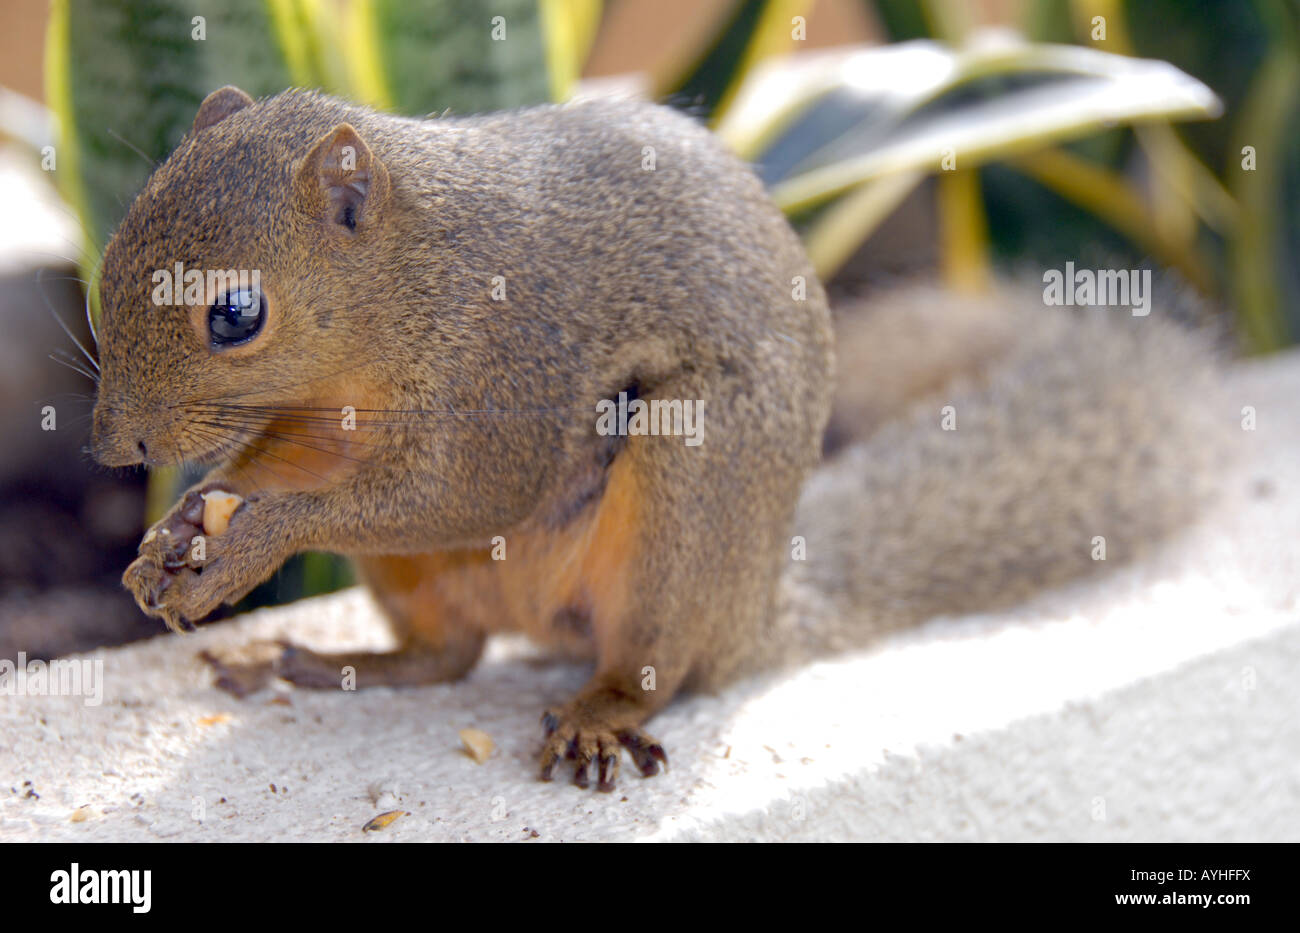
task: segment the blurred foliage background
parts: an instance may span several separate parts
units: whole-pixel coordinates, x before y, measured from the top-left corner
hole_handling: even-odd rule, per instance
[[[702,0],[258,0],[53,0],[45,37],[45,100],[60,161],[53,179],[82,224],[81,274],[93,287],[97,256],[150,169],[180,140],[205,94],[229,82],[258,97],[292,85],[317,87],[381,109],[412,115],[479,112],[617,90],[667,102],[700,116],[755,168],[798,229],[832,293],[869,291],[880,279],[903,274],[940,275],[954,290],[979,291],[999,272],[1033,276],[1071,260],[1083,268],[1159,268],[1230,318],[1244,353],[1266,353],[1287,346],[1300,330],[1300,12],[1298,0]],[[252,596],[250,605],[324,591],[349,581],[342,561],[307,554]],[[169,503],[180,477],[161,474],[151,485],[152,512]],[[45,131],[4,121],[5,133],[39,151]]]
[[[1011,3],[898,0],[729,0],[695,5],[705,16],[647,0],[499,0],[488,7],[470,0],[146,0],[139,2],[55,0],[48,42],[47,83],[66,158],[58,181],[93,235],[87,251],[94,257],[150,167],[132,149],[160,158],[180,139],[205,93],[228,82],[257,96],[295,85],[320,87],[383,109],[409,114],[483,111],[571,97],[601,32],[637,5],[693,31],[651,62],[636,90],[694,111],[753,163],[798,224],[822,273],[829,279],[924,178],[937,175],[936,228],[940,270],[955,288],[980,288],[992,263],[1149,262],[1173,269],[1200,292],[1235,307],[1244,348],[1261,353],[1289,343],[1299,324],[1300,278],[1290,260],[1300,239],[1300,7],[1292,0],[1039,0]],[[876,40],[805,50],[827,8],[851,6]],[[1253,147],[1254,169],[1243,168],[1243,148]],[[196,42],[196,17],[203,17],[204,39]]]

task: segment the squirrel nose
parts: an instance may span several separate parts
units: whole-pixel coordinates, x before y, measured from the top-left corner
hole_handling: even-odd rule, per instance
[[[130,466],[138,464],[147,459],[148,455],[147,445],[143,439],[127,430],[123,430],[122,419],[118,411],[105,407],[96,407],[92,425],[91,452],[96,461],[106,466]]]

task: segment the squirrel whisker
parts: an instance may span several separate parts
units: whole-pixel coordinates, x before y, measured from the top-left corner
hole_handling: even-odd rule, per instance
[[[78,339],[54,309],[45,293],[42,274],[44,270],[37,272],[37,283],[44,303],[51,316],[54,320],[82,354],[88,363],[98,372],[100,368],[98,362],[95,358]]]
[[[305,472],[323,482],[327,482],[326,478],[294,461],[276,454],[249,441],[244,441],[239,448],[239,452],[253,451],[287,464]],[[252,462],[256,459],[250,456],[249,460]]]
[[[217,412],[191,409],[186,414],[196,417],[215,427],[244,429],[268,436],[293,437],[323,441],[337,441],[339,437],[340,423],[338,419],[323,419],[322,421],[304,424],[289,419],[290,426],[308,428],[320,425],[328,425],[336,430],[332,433],[296,433],[270,430],[270,426],[278,421],[289,420],[280,418],[270,419],[236,415],[229,415]],[[349,436],[347,442],[368,446],[371,442],[361,437]]]
[[[88,370],[73,358],[56,355],[64,351],[57,350],[48,355],[50,359],[83,376],[89,379],[97,385],[99,384],[99,379],[98,375]]]
[[[368,425],[401,425],[421,423],[425,417],[477,418],[482,416],[509,415],[525,416],[581,413],[593,413],[595,408],[587,406],[570,406],[529,409],[374,409],[353,408],[354,414],[408,415],[417,417],[399,420],[366,420]],[[282,420],[328,424],[338,424],[338,418],[306,414],[298,415],[293,412],[341,412],[343,407],[273,406],[240,406],[223,410],[263,414]],[[208,406],[220,412],[222,406]],[[198,403],[201,408],[206,403]]]
[[[254,481],[249,473],[242,466],[232,458],[228,462],[236,468],[243,478],[247,479],[252,486],[258,491],[262,491],[262,487]],[[220,436],[213,432],[197,428],[193,428],[194,432],[201,437],[205,437],[220,442],[223,440]],[[247,463],[257,466],[274,477],[277,475],[267,467],[250,459]]]
[[[298,466],[248,441],[234,440],[210,429],[206,430],[191,425],[192,433],[220,445],[203,457],[203,462],[210,462],[214,460],[238,463],[236,454],[247,453],[249,457],[244,461],[257,466],[275,478],[280,478],[276,472],[268,466],[258,461],[255,455],[260,454]],[[298,467],[310,473],[305,467]],[[319,478],[318,474],[311,474]]]
[[[278,439],[297,446],[339,457],[363,465],[365,461],[349,456],[337,451],[292,439],[304,435],[289,435],[272,431],[263,431],[256,436],[269,439]],[[197,418],[196,423],[218,428],[225,428],[225,424]],[[330,438],[305,435],[316,440],[328,440]]]
[[[114,139],[124,145],[147,162],[153,168],[158,168],[158,163],[137,146],[117,133],[112,128],[106,128],[105,132]]]

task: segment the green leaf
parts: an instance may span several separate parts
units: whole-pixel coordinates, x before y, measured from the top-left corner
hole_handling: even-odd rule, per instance
[[[864,4],[879,20],[884,27],[889,39],[894,42],[925,38],[932,35],[923,7],[915,0],[864,0]]]
[[[59,122],[57,183],[83,221],[91,250],[97,255],[154,166],[182,139],[205,95],[224,84],[236,84],[254,96],[279,92],[292,82],[264,0],[231,0],[218,6],[178,0],[144,0],[140,2],[91,2],[87,0],[56,0],[53,6],[47,52],[48,95]],[[205,39],[196,39],[194,17],[202,16]]]
[[[732,4],[730,15],[721,21],[703,55],[685,71],[670,78],[654,90],[657,98],[673,97],[682,106],[705,113],[713,113],[741,68],[752,39],[764,21],[764,13],[772,0],[741,0]]]
[[[775,200],[789,211],[813,205],[862,183],[896,171],[939,171],[945,154],[953,156],[957,168],[972,168],[987,160],[1021,154],[1118,124],[1161,119],[1209,118],[1219,114],[1219,102],[1206,86],[1165,63],[1133,59],[1075,46],[1008,44],[954,50],[933,41],[914,41],[895,46],[826,53],[759,68],[718,131],[745,155],[757,158],[759,172],[771,186]]]
[[[476,0],[361,0],[355,7],[360,43],[374,43],[370,50],[344,47],[348,55],[358,53],[368,72],[360,75],[362,93],[373,105],[387,107],[404,114],[419,115],[450,110],[457,113],[473,113],[512,108],[549,100],[550,85],[541,13],[537,0],[500,0],[486,5]]]
[[[1248,146],[1254,151],[1258,166],[1250,171],[1241,167],[1242,155],[1231,155],[1228,175],[1241,207],[1237,236],[1232,239],[1229,254],[1241,332],[1246,348],[1256,353],[1275,350],[1289,342],[1284,312],[1287,295],[1285,273],[1294,269],[1294,254],[1288,255],[1282,210],[1288,205],[1285,181],[1288,139],[1300,110],[1300,59],[1295,58],[1295,50],[1280,42],[1261,67],[1244,111],[1239,116],[1235,134],[1236,154]]]

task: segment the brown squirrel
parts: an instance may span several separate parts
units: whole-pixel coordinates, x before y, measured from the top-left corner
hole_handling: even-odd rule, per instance
[[[107,465],[215,462],[215,469],[148,533],[123,580],[143,608],[176,628],[240,597],[307,548],[350,555],[401,642],[395,653],[322,654],[287,644],[246,665],[214,658],[226,687],[250,689],[274,674],[305,687],[337,687],[350,666],[359,686],[432,684],[465,676],[493,631],[513,630],[595,661],[595,675],[573,700],[544,714],[543,779],[563,757],[576,759],[575,783],[613,788],[623,747],[648,777],[668,758],[642,725],[680,690],[712,688],[742,673],[862,643],[875,632],[939,613],[984,608],[1093,567],[1101,535],[1114,561],[1190,516],[1213,448],[1206,407],[1193,400],[1213,382],[1213,361],[1203,342],[1168,323],[1112,311],[1079,316],[1006,297],[958,303],[922,290],[849,319],[839,350],[851,363],[836,422],[853,443],[815,474],[834,394],[832,321],[826,298],[800,242],[752,172],[691,118],[647,102],[591,102],[423,122],[379,113],[299,89],[259,101],[227,86],[204,100],[191,130],[134,201],[102,257],[101,381],[91,449]],[[598,428],[602,401],[696,403],[698,438]],[[180,263],[189,270],[258,270],[261,287],[207,293],[189,305],[155,302],[157,274]],[[244,497],[223,533],[204,535],[202,495],[219,489]]]

